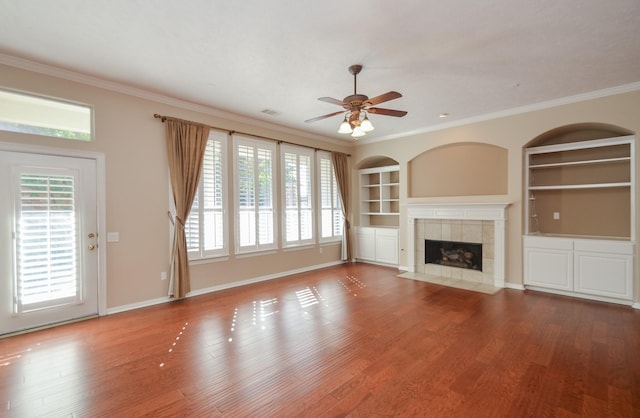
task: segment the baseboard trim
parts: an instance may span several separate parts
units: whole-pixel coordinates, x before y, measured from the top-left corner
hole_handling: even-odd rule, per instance
[[[600,296],[583,294],[575,292],[565,291],[556,289],[552,289],[535,286],[531,286],[527,285],[525,289],[535,291],[553,294],[570,297],[578,298],[588,300],[624,305],[634,308],[639,309],[640,307],[637,307],[638,303],[626,300]]]
[[[525,287],[522,285],[505,282],[504,285],[505,289],[506,288],[525,291]]]
[[[123,305],[107,309],[107,315],[115,314],[128,311],[147,307],[157,305],[168,302],[169,302],[173,299],[167,296],[168,297],[156,298],[158,299],[147,300],[131,304]]]
[[[202,295],[219,291],[261,282],[280,278],[292,275],[334,266],[346,263],[342,260],[338,261],[311,266],[257,277],[236,282],[229,283],[196,290],[188,293],[186,298]],[[158,298],[139,302],[133,304],[123,305],[107,309],[106,315],[114,314],[142,308],[166,303],[175,300],[167,296],[167,297]]]
[[[281,272],[269,275],[261,276],[236,282],[219,285],[197,290],[188,293],[186,297],[192,297],[228,289],[266,281],[280,278],[292,275],[320,269],[337,265],[344,264],[342,260],[308,267],[292,270]]]

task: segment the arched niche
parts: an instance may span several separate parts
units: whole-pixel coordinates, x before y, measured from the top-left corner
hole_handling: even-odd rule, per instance
[[[356,165],[356,169],[360,169],[398,165],[398,162],[392,158],[385,156],[371,156],[361,161]]]
[[[608,138],[620,136],[633,135],[633,131],[614,125],[599,123],[580,123],[576,124],[566,125],[552,129],[541,134],[534,138],[525,145],[525,148],[583,141]]]
[[[484,143],[457,143],[440,146],[424,152],[408,162],[408,197],[472,196],[477,195],[500,195],[508,193],[508,150],[502,147]]]

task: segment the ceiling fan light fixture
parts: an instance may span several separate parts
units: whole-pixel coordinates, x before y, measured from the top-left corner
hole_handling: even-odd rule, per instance
[[[365,114],[365,116],[363,120],[362,120],[360,124],[360,128],[365,132],[369,132],[375,129],[374,128],[374,127],[368,118],[368,115]]]
[[[362,128],[361,126],[356,126],[353,130],[353,134],[352,132],[351,137],[356,138],[358,138],[366,135],[366,133]]]
[[[349,134],[353,132],[352,128],[347,119],[347,118],[346,114],[345,117],[342,123],[339,128],[338,133],[343,134]]]
[[[340,134],[350,134],[354,138],[363,137],[366,133],[374,130],[373,124],[368,118],[368,110],[376,114],[389,116],[400,117],[405,116],[408,112],[377,107],[372,107],[382,103],[402,97],[402,94],[392,91],[370,98],[366,95],[357,93],[357,75],[362,69],[362,65],[353,65],[349,67],[349,72],[354,76],[354,91],[352,95],[346,96],[342,101],[331,97],[320,97],[318,100],[328,103],[337,105],[345,109],[324,115],[306,120],[306,124],[338,115],[343,114],[344,118],[337,132]]]

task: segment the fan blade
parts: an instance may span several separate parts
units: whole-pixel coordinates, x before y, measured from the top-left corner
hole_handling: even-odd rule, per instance
[[[406,111],[402,111],[389,109],[379,108],[368,108],[364,110],[370,113],[384,115],[398,117],[402,117],[406,115],[407,113]]]
[[[371,98],[365,101],[364,104],[366,106],[371,106],[379,104],[388,101],[402,97],[402,94],[399,93],[394,91],[390,91],[381,95]]]
[[[347,106],[343,101],[339,100],[329,97],[321,97],[317,100],[329,103],[338,105],[339,106]]]
[[[336,115],[346,113],[343,111],[339,111],[335,112],[321,116],[306,120],[304,121],[307,123],[315,122],[316,121],[331,117]]]

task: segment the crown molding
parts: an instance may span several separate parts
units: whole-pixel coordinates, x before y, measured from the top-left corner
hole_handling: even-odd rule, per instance
[[[364,141],[360,140],[357,144],[366,144],[395,139],[404,138],[415,135],[431,132],[497,119],[560,106],[564,105],[577,103],[599,98],[632,92],[640,90],[640,82],[628,84],[565,97],[509,109],[461,119],[456,121],[429,126],[421,129],[408,132],[404,132],[400,135],[390,135],[378,138],[373,138]]]
[[[341,146],[357,146],[417,135],[521,114],[590,100],[640,90],[640,82],[623,85],[565,97],[471,117],[445,123],[428,126],[421,129],[369,139],[362,138],[358,141],[348,142],[338,139],[297,130],[280,125],[229,112],[203,105],[148,91],[143,89],[37,62],[6,54],[0,53],[0,63],[9,66],[103,89],[147,100],[198,112],[212,116],[249,125],[257,128],[268,129],[309,139],[322,141]]]
[[[0,53],[0,63],[9,66],[32,72],[54,77],[143,99],[201,113],[220,118],[249,125],[257,128],[268,129],[313,140],[318,140],[341,146],[352,145],[351,143],[345,144],[345,141],[297,130],[280,125],[225,111],[211,107],[160,94],[139,88],[108,80],[45,64],[14,56]]]

